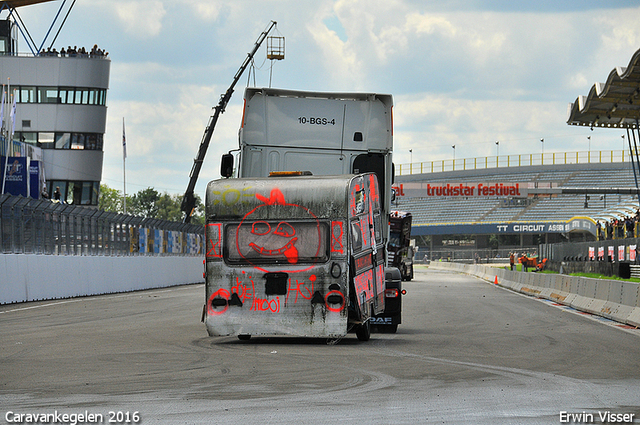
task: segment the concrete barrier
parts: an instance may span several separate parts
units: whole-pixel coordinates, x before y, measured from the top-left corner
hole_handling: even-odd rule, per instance
[[[532,296],[543,298],[587,312],[605,317],[629,325],[640,327],[640,285],[636,283],[616,280],[587,278],[583,277],[527,272],[517,272],[480,265],[476,265],[472,268],[466,268],[459,264],[448,262],[431,262],[430,268],[450,270],[470,274],[493,283],[498,279],[498,284],[509,289]]]
[[[138,256],[116,257],[94,256],[66,256],[15,254],[0,254],[0,304],[104,294],[165,287],[184,284],[204,282],[203,275],[203,257],[181,256]]]

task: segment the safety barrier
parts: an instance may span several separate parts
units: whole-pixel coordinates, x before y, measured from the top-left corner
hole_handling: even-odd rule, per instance
[[[106,294],[148,289],[203,282],[203,257],[186,256],[76,256],[18,254],[0,254],[0,304]]]
[[[430,268],[451,270],[472,275],[521,293],[536,297],[547,299],[576,309],[605,317],[618,322],[638,327],[640,323],[640,285],[636,283],[618,280],[610,280],[553,274],[514,271],[482,265],[447,262],[430,262]]]

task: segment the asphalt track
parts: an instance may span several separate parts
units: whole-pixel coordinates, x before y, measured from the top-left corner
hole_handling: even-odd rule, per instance
[[[101,423],[135,423],[134,418],[142,424],[407,424],[559,424],[574,414],[585,414],[583,423],[603,423],[598,415],[608,412],[640,422],[640,331],[627,329],[532,298],[528,298],[466,275],[422,269],[412,283],[405,283],[404,322],[395,334],[374,334],[369,342],[360,342],[353,333],[333,345],[322,339],[280,338],[254,338],[245,342],[232,337],[210,338],[200,320],[203,301],[203,285],[196,285],[105,296],[0,306],[0,423],[17,423],[18,415],[35,414],[102,415]]]

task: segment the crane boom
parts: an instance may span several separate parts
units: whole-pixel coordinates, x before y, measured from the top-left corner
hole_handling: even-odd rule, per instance
[[[226,107],[233,93],[235,86],[255,55],[260,46],[266,38],[269,33],[278,22],[272,21],[260,35],[256,41],[252,51],[248,54],[243,63],[236,73],[231,84],[225,93],[221,96],[218,104],[214,108],[214,112],[210,119],[206,128],[191,170],[189,182],[181,203],[181,209],[185,214],[183,221],[185,223],[189,223],[195,207],[195,202],[194,189],[214,130],[220,114],[225,112]]]

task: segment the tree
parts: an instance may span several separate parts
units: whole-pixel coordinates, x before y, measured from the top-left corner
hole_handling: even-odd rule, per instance
[[[128,209],[127,213],[146,218],[156,218],[158,213],[158,207],[157,203],[160,198],[159,192],[149,186],[148,188],[140,191],[133,195],[131,202],[131,206]]]
[[[182,222],[184,215],[181,210],[182,195],[177,194],[171,195],[166,192],[160,194],[154,189],[150,187],[140,191],[131,196],[127,196],[127,214],[148,218],[156,218],[169,221]],[[122,192],[111,188],[104,184],[100,185],[99,209],[110,212],[123,213],[123,199]],[[190,223],[204,225],[204,206],[200,197],[195,195],[196,200],[195,209]]]
[[[120,213],[123,211],[123,201],[122,192],[111,188],[104,184],[101,184],[100,187],[98,206],[99,209],[104,211]]]
[[[156,218],[165,220],[174,221],[182,221],[182,212],[180,208],[181,199],[181,195],[170,195],[166,192],[162,195],[161,195],[156,203],[158,210]]]

